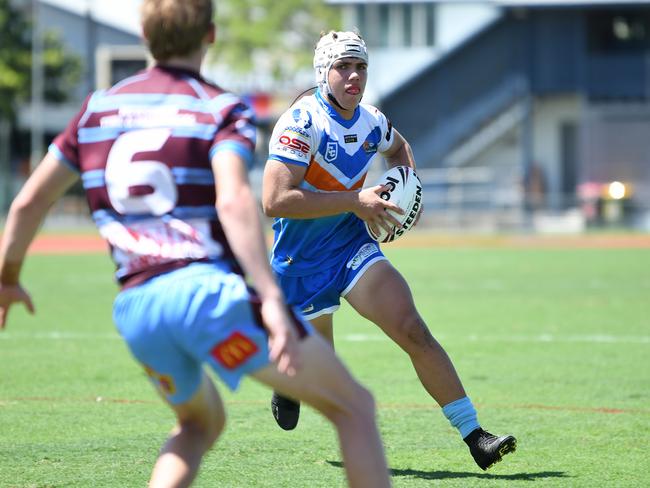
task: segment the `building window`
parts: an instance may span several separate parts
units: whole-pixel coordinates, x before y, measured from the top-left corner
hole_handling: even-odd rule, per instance
[[[357,27],[362,36],[366,36],[366,4],[357,4],[355,7],[355,27]]]
[[[387,47],[389,43],[389,32],[391,29],[391,24],[389,16],[389,4],[379,4],[379,30],[378,34],[379,46],[383,47]]]
[[[650,14],[647,10],[630,9],[620,10],[598,10],[588,14],[588,44],[591,52],[637,51],[649,50],[650,46]]]
[[[434,46],[435,42],[435,6],[432,2],[425,5],[426,11],[426,46]]]
[[[404,41],[403,44],[405,46],[413,46],[412,33],[412,4],[402,4],[402,15],[403,21],[402,25],[403,31],[403,35],[402,37]]]
[[[435,6],[433,3],[418,3],[411,5],[412,9],[411,22],[411,45],[416,46],[434,46]]]
[[[435,37],[436,5],[432,3],[409,3],[405,2],[396,4],[384,3],[365,3],[355,4],[351,14],[353,27],[357,27],[369,46],[373,47],[404,46],[435,46]]]

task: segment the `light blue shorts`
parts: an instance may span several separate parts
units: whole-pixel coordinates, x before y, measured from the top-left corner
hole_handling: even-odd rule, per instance
[[[278,279],[288,302],[302,312],[303,317],[310,320],[325,314],[332,313],[340,307],[340,297],[345,297],[365,272],[375,263],[386,259],[377,242],[365,237],[353,242],[341,256],[340,264],[331,268],[320,270],[316,273],[304,276],[289,276],[278,273]]]
[[[243,376],[269,364],[268,335],[262,324],[258,299],[242,277],[232,272],[225,264],[207,263],[193,263],[181,269],[160,275],[136,287],[127,289],[118,294],[114,302],[113,317],[117,328],[135,357],[143,366],[154,384],[174,404],[186,402],[194,395],[200,386],[203,363],[208,363],[232,391],[237,388]],[[295,324],[300,336],[308,335],[310,329],[306,323],[296,317]]]

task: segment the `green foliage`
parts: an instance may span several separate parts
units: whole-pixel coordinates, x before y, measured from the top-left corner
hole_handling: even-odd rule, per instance
[[[273,75],[276,79],[288,77],[300,69],[310,67],[313,54],[313,49],[322,31],[340,28],[340,11],[335,7],[326,5],[323,0],[282,0],[226,0],[217,4],[217,41],[215,49],[217,60],[225,62],[239,72],[248,71],[261,62],[268,64]]]
[[[16,103],[31,99],[32,33],[32,24],[23,11],[13,7],[11,0],[0,0],[0,116],[12,120],[15,115]],[[53,33],[45,32],[43,40],[43,57],[45,84],[45,99],[52,102],[61,102],[65,100],[71,88],[79,78],[81,71],[80,60],[75,56],[66,53],[60,40]]]

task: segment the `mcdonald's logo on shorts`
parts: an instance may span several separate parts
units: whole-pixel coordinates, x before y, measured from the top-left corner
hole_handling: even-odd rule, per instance
[[[235,332],[225,340],[215,346],[211,351],[212,357],[227,369],[234,369],[241,365],[245,362],[258,351],[257,345],[248,338],[239,332]]]
[[[166,375],[160,374],[147,365],[143,365],[145,370],[147,374],[159,389],[165,394],[170,396],[176,394],[176,387],[172,378],[170,375]]]

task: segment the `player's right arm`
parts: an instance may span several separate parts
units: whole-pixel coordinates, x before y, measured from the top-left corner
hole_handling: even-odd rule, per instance
[[[329,216],[351,212],[372,226],[383,226],[388,230],[394,225],[400,225],[385,209],[390,209],[402,213],[398,206],[379,198],[383,187],[377,186],[359,191],[340,191],[316,192],[300,187],[311,163],[311,158],[319,144],[318,131],[313,123],[311,114],[303,108],[296,108],[284,114],[278,121],[271,137],[269,155],[264,172],[262,201],[265,214],[270,217],[280,217],[298,219],[309,219]]]
[[[34,310],[29,294],[20,286],[20,273],[27,250],[41,224],[52,204],[62,196],[78,178],[78,174],[60,162],[52,153],[48,153],[27,181],[11,205],[0,245],[0,329],[4,328],[10,307],[15,303],[23,303],[32,314]]]
[[[279,217],[299,219],[309,219],[334,215],[350,211],[376,229],[379,225],[389,231],[396,225],[400,225],[399,221],[386,211],[390,209],[400,214],[404,212],[396,205],[381,199],[380,194],[385,187],[378,185],[358,191],[345,191],[321,193],[303,189],[299,186],[306,172],[305,168],[269,159],[266,164],[264,172],[262,202],[265,215],[272,217]]]

